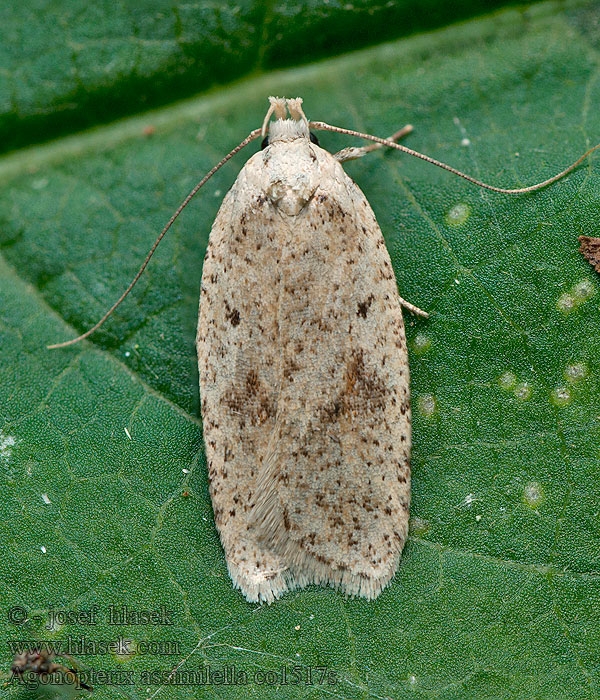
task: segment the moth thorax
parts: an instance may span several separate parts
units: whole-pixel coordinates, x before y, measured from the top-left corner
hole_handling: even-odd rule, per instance
[[[270,144],[276,141],[290,142],[299,138],[304,138],[309,139],[310,137],[308,126],[305,121],[289,119],[279,119],[270,123],[269,128],[268,142]]]

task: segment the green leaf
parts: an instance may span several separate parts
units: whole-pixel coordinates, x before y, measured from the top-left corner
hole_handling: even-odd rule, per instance
[[[305,0],[292,3],[262,2],[255,0],[228,0],[219,2],[170,0],[97,0],[91,3],[86,0],[30,0],[26,2],[6,2],[0,10],[4,41],[0,45],[0,153],[193,95],[208,88],[253,73],[332,55],[469,16],[502,4],[502,0],[455,0],[451,4],[433,0],[396,0],[392,2],[374,2],[370,0]]]
[[[600,60],[592,29],[600,18],[598,6],[560,3],[515,10],[317,64],[263,76],[213,94],[4,158],[0,163],[0,282],[1,406],[0,460],[3,482],[0,512],[2,622],[7,639],[133,640],[139,651],[146,641],[162,645],[146,654],[72,652],[86,667],[122,675],[93,681],[95,698],[242,698],[581,699],[600,695],[600,522],[598,517],[600,444],[599,279],[578,253],[578,234],[594,235],[600,192],[596,157],[565,180],[539,193],[515,197],[488,192],[405,155],[379,152],[345,168],[367,194],[387,240],[402,296],[432,313],[427,322],[407,315],[414,413],[412,534],[396,578],[376,601],[348,600],[332,590],[312,586],[265,607],[250,606],[231,585],[212,518],[199,417],[194,337],[202,260],[212,220],[226,190],[254,145],[219,172],[179,219],[132,295],[100,332],[80,346],[49,352],[44,347],[86,330],[120,294],[179,201],[209,168],[263,120],[267,94],[302,95],[308,117],[387,136],[409,120],[416,128],[405,143],[492,183],[513,188],[546,179],[600,140]],[[109,605],[168,610],[174,624],[111,626],[106,618]],[[71,622],[45,630],[50,606],[72,610],[100,609],[98,623]],[[321,144],[332,151],[350,143],[338,135],[322,134]],[[172,684],[166,677],[180,663],[179,672],[197,673]],[[229,682],[216,685],[215,673],[229,669]],[[12,686],[6,696],[25,699],[26,691]],[[31,620],[19,625],[20,605]]]

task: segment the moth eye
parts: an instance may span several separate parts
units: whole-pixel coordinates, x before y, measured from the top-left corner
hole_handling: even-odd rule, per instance
[[[311,132],[310,133],[310,141],[315,144],[320,146],[318,138]]]
[[[266,135],[261,144],[261,150],[263,150],[267,147],[268,143],[268,135],[267,137]]]

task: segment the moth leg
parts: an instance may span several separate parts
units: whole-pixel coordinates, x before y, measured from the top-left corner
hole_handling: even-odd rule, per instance
[[[412,304],[401,297],[399,297],[400,302],[403,307],[410,311],[414,314],[420,316],[424,318],[429,318],[429,313]]]
[[[347,147],[334,154],[334,156],[339,162],[343,162],[360,158],[369,153],[384,147],[384,144],[374,143],[368,146],[358,147]],[[413,131],[413,125],[408,124],[388,138],[387,140],[396,142]]]

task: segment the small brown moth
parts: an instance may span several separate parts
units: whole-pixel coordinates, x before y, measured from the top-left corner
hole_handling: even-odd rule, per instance
[[[394,576],[407,535],[410,497],[410,450],[411,442],[408,359],[401,307],[423,316],[427,314],[399,297],[393,270],[380,228],[364,195],[340,165],[384,145],[414,155],[493,191],[514,194],[530,192],[549,185],[573,170],[595,147],[558,175],[528,188],[507,189],[490,186],[447,165],[394,142],[412,129],[407,126],[388,140],[306,119],[300,99],[272,98],[262,128],[253,131],[197,184],[164,228],[130,286],[97,325],[77,339],[51,347],[64,346],[83,339],[99,327],[128,294],[171,224],[202,185],[232,156],[256,138],[263,137],[262,149],[248,160],[224,200],[212,227],[203,268],[197,340],[204,435],[213,507],[231,578],[249,601],[270,602],[284,592],[313,583],[332,585],[348,594],[374,599]],[[310,129],[328,130],[372,140],[374,146],[345,149],[334,155],[321,148]]]

